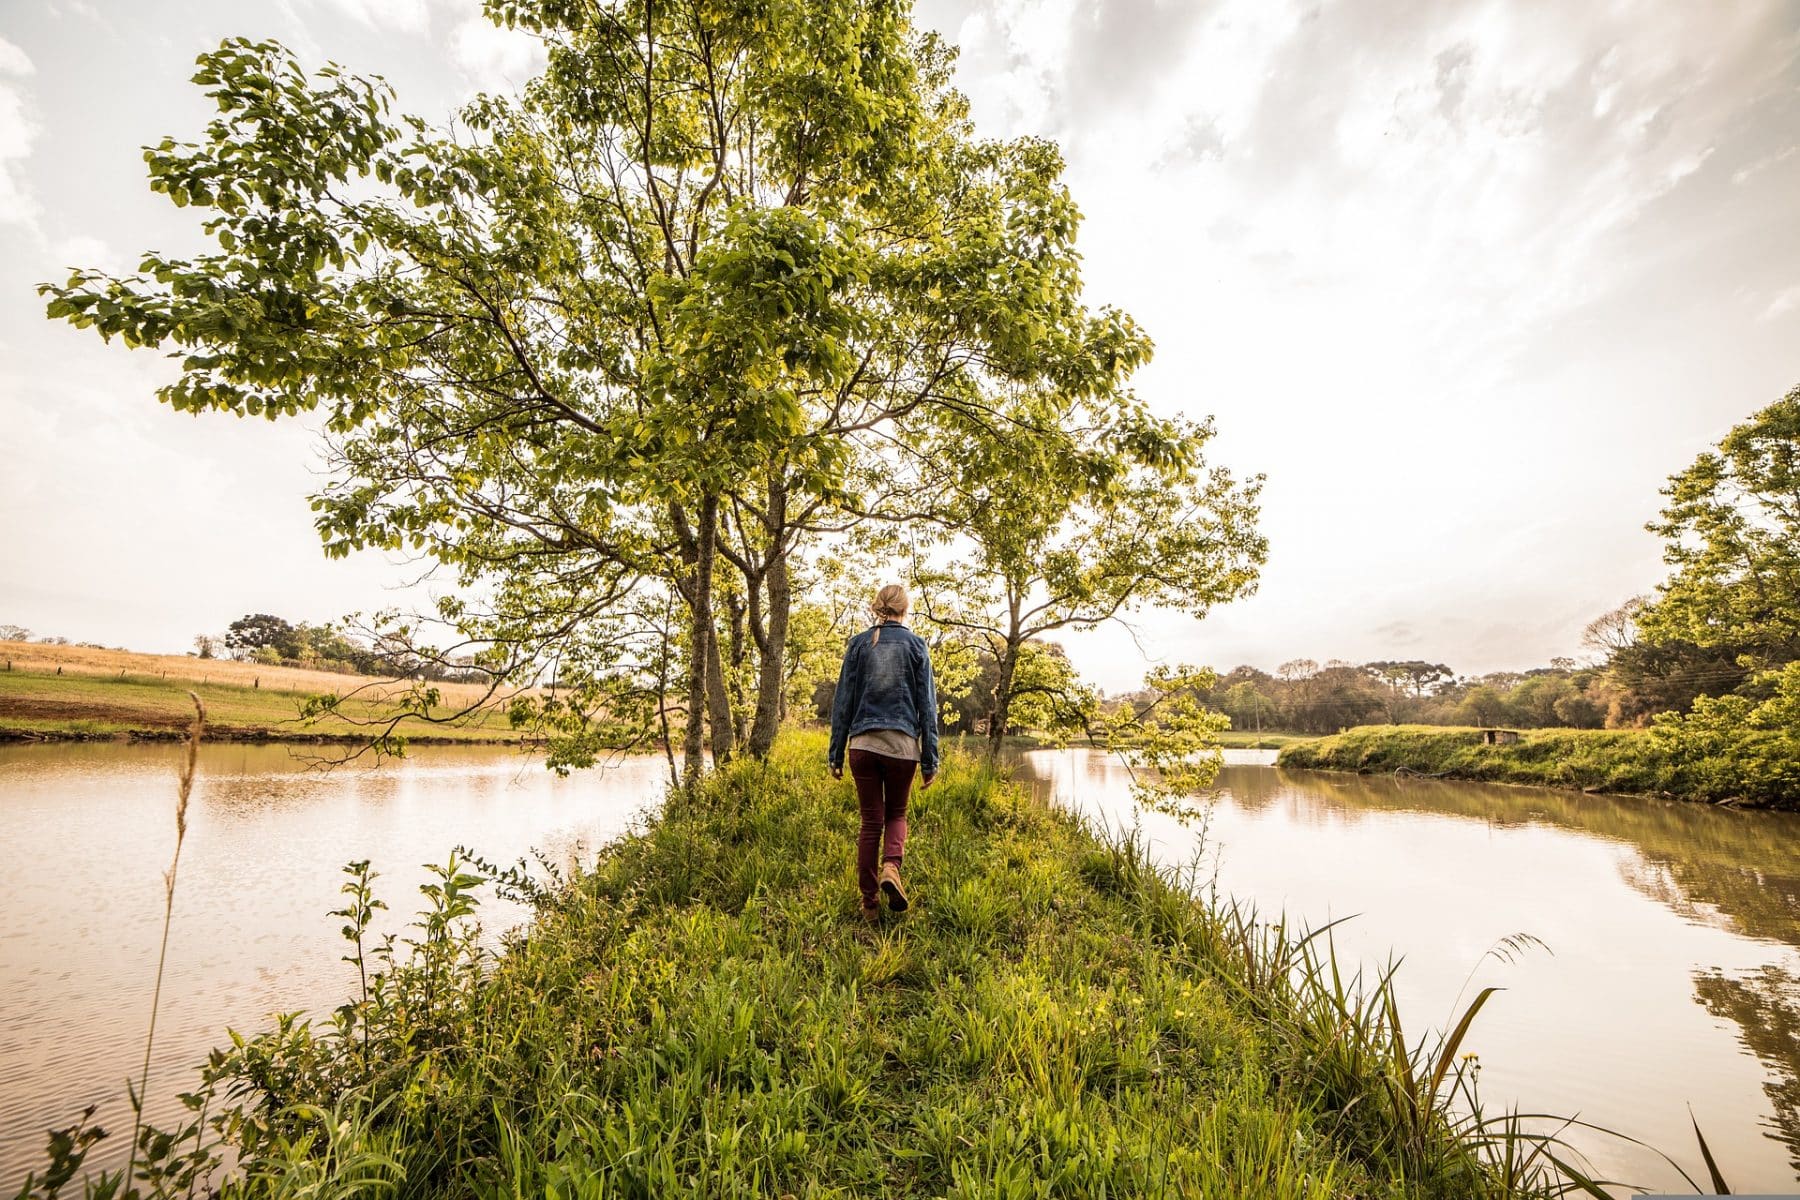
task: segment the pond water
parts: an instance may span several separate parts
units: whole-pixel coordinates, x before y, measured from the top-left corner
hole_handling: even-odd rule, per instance
[[[1693,1173],[1700,1170],[1687,1115],[1689,1103],[1738,1191],[1800,1191],[1800,817],[1467,784],[1278,771],[1234,751],[1204,833],[1151,813],[1141,827],[1167,861],[1201,860],[1225,891],[1311,925],[1355,914],[1335,932],[1341,957],[1376,963],[1404,951],[1398,986],[1414,1033],[1449,1019],[1456,996],[1492,982],[1505,987],[1480,1016],[1468,1046],[1482,1056],[1481,1088],[1489,1103],[1574,1114],[1668,1149]],[[279,1010],[327,1011],[350,994],[355,969],[339,960],[339,868],[351,858],[371,858],[388,904],[377,931],[401,931],[417,909],[425,868],[460,842],[502,862],[539,848],[566,862],[621,834],[660,794],[666,767],[654,758],[560,780],[532,760],[499,748],[425,748],[403,762],[320,771],[285,747],[214,746],[204,749],[181,866],[151,1084],[152,1113],[167,1116],[194,1063],[232,1027],[258,1030]],[[44,1132],[96,1102],[120,1152],[129,1121],[122,1083],[139,1070],[173,824],[177,747],[77,745],[0,748],[0,834],[9,850],[0,950],[0,1191],[40,1163]],[[1022,772],[1039,794],[1119,825],[1133,819],[1125,771],[1099,754],[1074,750],[1027,753]],[[1590,1138],[1581,1144],[1606,1174],[1647,1184],[1672,1185],[1675,1175],[1642,1149]],[[1485,955],[1498,939],[1523,931],[1548,944],[1503,963]],[[525,914],[490,898],[482,909],[491,936]]]
[[[345,862],[368,857],[389,912],[377,913],[375,931],[402,933],[424,902],[416,889],[459,843],[502,863],[538,850],[564,863],[624,831],[646,803],[659,799],[667,768],[653,757],[561,780],[536,761],[500,747],[426,748],[377,767],[356,763],[322,770],[306,757],[331,748],[217,745],[203,748],[180,865],[147,1111],[167,1124],[181,1113],[173,1097],[194,1083],[193,1068],[230,1028],[256,1032],[278,1011],[330,1012],[356,985],[335,917]],[[70,1124],[90,1102],[101,1104],[95,1119],[115,1134],[101,1146],[122,1156],[132,1123],[123,1084],[140,1070],[163,910],[163,880],[173,847],[178,747],[83,744],[0,747],[0,840],[8,848],[0,936],[0,1190],[10,1196],[27,1170],[42,1166],[45,1129]],[[525,918],[524,910],[486,895],[480,913],[490,937]]]
[[[1447,1026],[1483,985],[1503,986],[1480,1013],[1464,1048],[1480,1054],[1480,1088],[1486,1107],[1579,1116],[1667,1151],[1697,1180],[1706,1178],[1689,1119],[1690,1104],[1731,1188],[1741,1192],[1800,1193],[1800,816],[1528,788],[1227,765],[1202,830],[1150,812],[1140,826],[1164,862],[1186,865],[1195,860],[1225,894],[1308,927],[1347,917],[1332,933],[1341,960],[1376,968],[1401,955],[1395,990],[1413,1036]],[[1118,826],[1133,821],[1127,771],[1098,751],[1029,752],[1025,766],[1038,794]],[[1624,1142],[1574,1131],[1568,1135],[1604,1176],[1673,1191],[1689,1190],[1657,1155]],[[1543,941],[1503,960],[1489,951],[1519,932]],[[1240,765],[1252,754],[1226,752]]]

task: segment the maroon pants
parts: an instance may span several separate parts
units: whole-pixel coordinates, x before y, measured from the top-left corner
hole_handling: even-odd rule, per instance
[[[857,792],[861,821],[857,849],[858,880],[864,905],[877,904],[879,866],[883,859],[898,861],[902,858],[907,831],[906,809],[917,762],[859,749],[850,749],[848,753],[848,764]]]

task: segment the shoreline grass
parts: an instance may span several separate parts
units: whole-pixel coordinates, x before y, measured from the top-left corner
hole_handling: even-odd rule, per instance
[[[146,1178],[202,1179],[230,1154],[226,1195],[568,1196],[935,1196],[1484,1197],[1556,1195],[1568,1181],[1514,1121],[1484,1122],[1459,1106],[1471,1090],[1455,1053],[1461,1034],[1407,1046],[1386,980],[1344,980],[1319,940],[1196,896],[1189,880],[1153,866],[1141,839],[1103,836],[959,754],[914,802],[907,864],[914,911],[871,932],[855,916],[852,792],[824,772],[822,736],[788,733],[769,763],[739,762],[685,794],[575,878],[544,883],[481,867],[535,902],[536,922],[493,960],[465,927],[481,877],[455,856],[438,872],[409,951],[365,946],[356,920],[343,933],[374,968],[362,993],[315,1026],[294,1018],[214,1053],[193,1102],[208,1118],[153,1144]],[[351,864],[353,903],[336,917],[365,913],[378,886]]]
[[[1672,759],[1649,731],[1542,729],[1521,731],[1517,742],[1483,745],[1481,729],[1400,725],[1356,727],[1328,737],[1283,748],[1278,760],[1279,767],[1365,773],[1397,772],[1480,782],[1530,785],[1624,796],[1650,796],[1712,803],[1731,802],[1748,807],[1795,808],[1792,796],[1760,793],[1755,787],[1716,777],[1701,778]]]

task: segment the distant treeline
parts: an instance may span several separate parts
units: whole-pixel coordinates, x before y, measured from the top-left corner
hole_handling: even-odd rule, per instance
[[[1697,697],[1732,692],[1751,676],[1729,649],[1702,647],[1680,640],[1653,643],[1640,640],[1634,617],[1645,601],[1636,597],[1591,623],[1583,639],[1593,658],[1583,663],[1564,657],[1531,669],[1462,676],[1449,665],[1421,660],[1365,662],[1295,660],[1282,664],[1272,673],[1244,664],[1219,675],[1216,686],[1200,695],[1201,702],[1230,716],[1236,730],[1274,729],[1321,734],[1364,724],[1415,724],[1489,727],[1611,729],[1647,727],[1656,713],[1689,711]]]
[[[439,682],[485,682],[490,674],[477,665],[473,656],[452,659],[432,650],[415,647],[404,638],[390,636],[365,639],[336,625],[294,622],[266,613],[255,613],[233,621],[223,635],[200,634],[194,639],[195,653],[200,658],[228,657],[241,661],[374,676],[414,678]]]

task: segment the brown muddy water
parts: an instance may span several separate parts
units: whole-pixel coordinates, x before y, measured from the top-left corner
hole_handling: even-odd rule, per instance
[[[1334,931],[1341,958],[1375,964],[1404,953],[1397,986],[1414,1034],[1445,1020],[1484,984],[1505,986],[1480,1016],[1471,1039],[1489,1105],[1573,1114],[1664,1148],[1699,1175],[1687,1113],[1690,1104],[1736,1190],[1800,1191],[1800,818],[1528,789],[1273,770],[1260,752],[1233,752],[1204,831],[1148,813],[1141,828],[1166,862],[1199,861],[1224,892],[1309,925],[1352,916]],[[328,1012],[354,985],[332,917],[346,860],[371,857],[388,911],[378,929],[400,931],[415,911],[425,867],[462,842],[501,862],[540,848],[562,862],[590,854],[659,799],[663,762],[644,758],[563,780],[506,748],[422,748],[405,762],[317,771],[284,747],[217,746],[204,749],[182,864],[151,1086],[151,1114],[172,1117],[173,1096],[227,1026],[254,1031],[278,1011]],[[107,745],[0,747],[0,836],[7,850],[0,941],[0,1191],[40,1164],[44,1132],[98,1101],[103,1125],[128,1131],[123,1082],[138,1069],[154,971],[178,748]],[[1134,820],[1125,771],[1094,751],[1028,752],[1021,772],[1038,794],[1120,826]],[[1648,1151],[1588,1136],[1579,1142],[1600,1172],[1646,1185],[1673,1186],[1678,1177]],[[1548,944],[1503,963],[1487,953],[1500,939],[1522,931]],[[490,938],[526,914],[491,899],[482,908]]]

